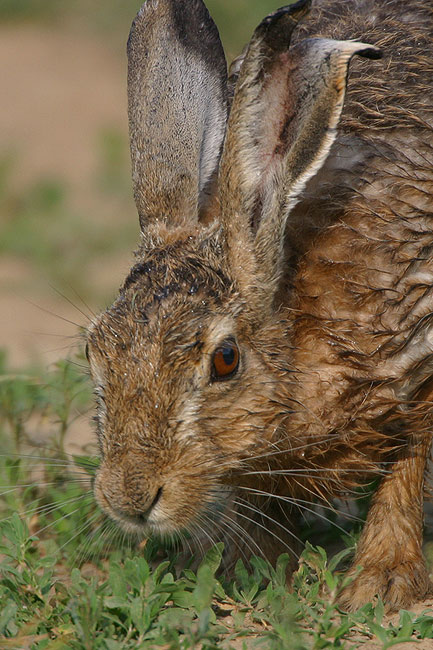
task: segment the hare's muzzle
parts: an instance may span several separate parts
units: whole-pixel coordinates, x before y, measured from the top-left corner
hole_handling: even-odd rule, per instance
[[[155,473],[151,474],[143,471],[142,464],[138,459],[132,459],[114,467],[107,464],[102,465],[96,477],[94,489],[96,499],[101,508],[113,519],[119,523],[127,530],[131,532],[143,532],[156,526],[164,528],[164,514],[162,505],[164,500],[164,489],[163,482]]]
[[[104,460],[96,476],[94,488],[95,497],[102,510],[128,532],[142,534],[173,534],[189,528],[199,512],[207,507],[209,499],[209,489],[205,477],[189,474],[184,467],[177,467],[175,461],[163,465],[160,459],[151,459],[143,455],[133,453],[114,460]]]

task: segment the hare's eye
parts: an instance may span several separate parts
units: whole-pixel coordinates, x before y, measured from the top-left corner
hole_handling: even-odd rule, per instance
[[[212,381],[222,381],[231,378],[237,371],[239,363],[239,350],[236,344],[233,340],[225,340],[215,351],[212,358]]]

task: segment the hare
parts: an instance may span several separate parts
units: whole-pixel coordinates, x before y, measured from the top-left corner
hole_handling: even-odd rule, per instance
[[[87,351],[97,399],[97,424],[101,461],[95,481],[95,496],[102,509],[125,529],[143,535],[191,535],[224,540],[227,571],[241,557],[261,554],[272,562],[290,546],[295,561],[297,551],[296,514],[302,503],[313,499],[326,503],[381,474],[350,573],[354,578],[341,594],[341,605],[353,610],[380,594],[390,609],[408,606],[431,590],[422,550],[424,472],[431,443],[433,375],[433,222],[432,9],[428,0],[345,0],[301,0],[264,18],[229,76],[218,32],[201,0],[146,0],[133,23],[128,44],[128,102],[133,185],[142,234],[136,260],[113,305],[97,318],[87,332]],[[349,63],[353,56],[347,100],[344,104]]]

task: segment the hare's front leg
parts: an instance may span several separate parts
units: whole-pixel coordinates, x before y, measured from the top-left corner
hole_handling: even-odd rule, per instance
[[[431,442],[431,434],[421,437],[413,438],[410,444],[401,452],[400,457],[393,465],[389,474],[384,477],[373,499],[359,543],[352,568],[349,573],[355,578],[343,591],[340,598],[341,606],[347,610],[355,610],[371,600],[377,595],[381,597],[390,611],[408,607],[415,601],[424,598],[432,589],[422,552],[424,475]],[[362,571],[358,574],[358,566],[362,566]]]

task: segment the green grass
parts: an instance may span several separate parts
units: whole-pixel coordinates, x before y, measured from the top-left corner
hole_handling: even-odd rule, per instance
[[[290,592],[285,585],[285,568],[289,557],[281,556],[275,569],[256,557],[248,569],[239,561],[232,581],[223,581],[218,573],[222,549],[220,544],[208,552],[197,571],[177,568],[175,552],[161,548],[156,540],[149,540],[145,546],[126,541],[113,524],[106,521],[95,505],[91,492],[91,480],[98,462],[94,457],[69,457],[64,450],[64,437],[74,418],[89,406],[90,395],[88,382],[83,370],[74,363],[60,361],[50,372],[21,375],[9,372],[4,356],[0,368],[0,439],[3,452],[0,464],[0,648],[113,650],[135,648],[161,648],[170,649],[217,648],[314,649],[355,647],[372,637],[382,649],[410,639],[433,638],[433,618],[430,611],[418,616],[402,610],[397,623],[385,620],[382,603],[368,605],[354,615],[338,611],[336,599],[344,579],[339,567],[352,549],[345,549],[330,560],[323,548],[306,546]],[[50,420],[55,436],[45,447],[31,447],[31,428],[36,414]]]

